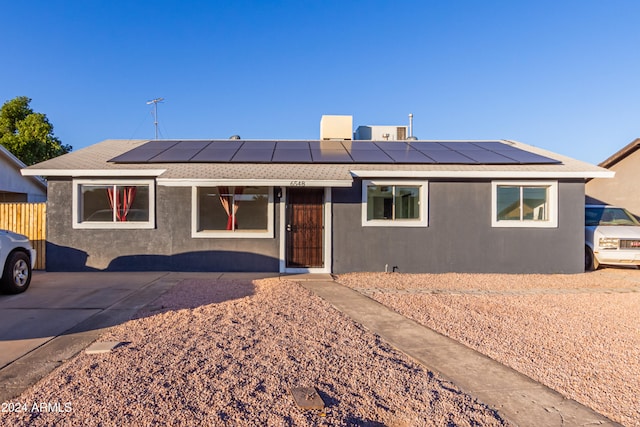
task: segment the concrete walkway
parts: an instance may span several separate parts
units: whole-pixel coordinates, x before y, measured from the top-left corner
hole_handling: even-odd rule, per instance
[[[423,365],[428,369],[439,374],[473,396],[496,409],[506,419],[519,426],[583,426],[588,425],[621,426],[575,401],[566,398],[549,388],[457,342],[411,320],[358,292],[333,281],[300,281],[300,285],[310,290],[356,321]]]

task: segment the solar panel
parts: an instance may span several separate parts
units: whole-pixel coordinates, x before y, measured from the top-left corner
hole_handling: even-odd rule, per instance
[[[503,155],[513,159],[515,161],[522,164],[532,163],[536,164],[548,164],[561,163],[560,161],[540,155],[522,150],[517,149],[513,150],[505,151],[500,150],[496,150],[496,152]]]
[[[311,149],[322,150],[340,150],[344,151],[345,147],[343,146],[342,141],[334,141],[328,140],[326,141],[309,141],[308,143]]]
[[[171,150],[167,150],[159,154],[151,159],[155,162],[165,162],[170,163],[185,162],[189,162],[190,159],[197,154],[201,150],[195,150],[173,149]]]
[[[274,149],[276,144],[275,141],[244,141],[232,140],[228,142],[237,144],[238,148],[229,161],[234,162],[263,163],[270,162],[272,158]],[[224,141],[215,141],[207,147],[213,150],[218,150],[226,148]]]
[[[372,142],[366,141],[343,141],[342,144],[345,149],[350,152],[357,151],[379,151],[379,147]]]
[[[311,163],[312,161],[311,153],[307,144],[306,150],[297,148],[293,149],[281,149],[279,143],[276,149],[273,154],[272,160],[273,162],[294,163]]]
[[[184,142],[180,142],[164,151],[153,158],[153,162],[187,162],[207,146],[207,143],[192,141]]]
[[[518,163],[511,159],[494,152],[482,149],[475,149],[473,150],[459,150],[458,152],[463,155],[472,159],[481,164],[511,164]]]
[[[274,149],[249,149],[242,146],[236,153],[232,158],[231,162],[263,163],[271,162],[273,154]]]
[[[561,163],[560,161],[515,147],[509,144],[497,141],[480,141],[478,142],[474,142],[475,145],[499,154],[511,159],[513,162],[518,163],[550,164]]]
[[[215,141],[213,142],[203,141],[207,143],[202,149],[190,159],[190,162],[200,162],[204,163],[211,162],[229,162],[233,156],[243,143],[236,141],[223,141],[225,142]]]
[[[252,141],[230,140],[179,141],[151,141],[113,158],[108,161],[119,163],[159,163],[176,162],[185,163],[222,162],[245,163],[337,163],[428,164],[432,163],[453,164],[547,164],[562,163],[557,160],[530,152],[499,141],[414,141],[410,142],[398,141]]]
[[[396,163],[436,163],[433,159],[413,148],[408,144],[404,142],[375,142],[376,146],[377,146]]]
[[[310,150],[309,141],[278,141],[275,146],[276,150],[282,149],[291,150]]]
[[[464,151],[475,150],[485,150],[482,147],[471,142],[458,142],[460,141],[450,142],[444,141],[439,143],[441,145],[452,150],[457,151],[466,150]]]
[[[430,150],[423,149],[421,152],[433,159],[436,163],[453,164],[476,164],[477,162],[468,157],[465,156],[459,152],[447,149],[440,149]]]
[[[311,150],[312,162],[317,163],[352,163],[353,161],[342,141],[309,141],[308,144]]]
[[[496,141],[475,141],[471,144],[489,150],[493,151],[500,150],[519,150],[519,149],[511,145],[502,142]]]
[[[435,160],[416,150],[407,150],[403,151],[399,150],[386,150],[385,153],[393,159],[397,163],[436,163]]]
[[[253,149],[260,150],[269,149],[273,150],[274,149],[276,145],[276,141],[246,141],[242,143],[242,147],[240,148],[251,150],[255,150]]]
[[[271,161],[285,163],[310,163],[312,160],[308,141],[278,141],[275,145],[275,149]]]
[[[109,161],[128,163],[142,163],[149,162],[154,157],[166,150],[177,144],[180,141],[152,141],[135,148],[112,159]]]
[[[151,141],[146,143],[138,148],[144,147],[148,149],[162,149],[162,150],[170,148],[175,145],[182,142],[183,141],[175,140],[161,140],[159,141]]]
[[[206,147],[212,143],[208,141],[196,140],[190,140],[188,141],[180,141],[175,145],[171,147],[170,148],[170,149],[174,149],[178,148],[183,149],[198,149],[200,150]]]
[[[110,160],[111,162],[128,163],[145,163],[151,161],[149,160],[161,153],[161,152],[165,150],[151,149],[135,149],[128,152],[122,154]]]
[[[379,147],[382,150],[386,152],[391,151],[403,151],[412,150],[411,146],[404,142],[375,142],[375,145]]]
[[[441,144],[437,142],[423,142],[419,141],[417,142],[410,142],[409,145],[414,148],[419,150],[420,151],[427,150],[431,151],[436,150],[450,150],[450,148],[448,148]]]
[[[236,150],[243,146],[243,142],[236,140],[229,140],[227,141],[213,141],[208,144],[206,148],[207,149],[221,149],[232,148]]]
[[[382,151],[378,149],[374,150],[368,149],[362,150],[351,150],[350,155],[353,158],[354,162],[361,163],[393,163],[393,159],[388,155]]]
[[[191,162],[200,162],[204,163],[211,162],[229,162],[234,155],[238,149],[236,148],[211,148],[207,147],[199,152],[198,154],[191,158]]]
[[[312,158],[313,162],[324,163],[353,163],[353,160],[347,151],[343,149],[341,150],[331,150],[327,149],[323,150],[317,149],[311,149]]]

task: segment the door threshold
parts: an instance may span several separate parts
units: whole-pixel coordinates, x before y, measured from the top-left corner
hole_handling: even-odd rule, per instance
[[[291,280],[300,282],[301,281],[305,282],[310,281],[318,281],[322,282],[333,281],[335,280],[333,276],[329,273],[304,273],[298,274],[294,273],[288,274],[290,273],[280,273],[280,280]]]
[[[323,267],[321,268],[286,268],[280,273],[287,274],[306,274],[327,273],[332,273],[327,269]]]

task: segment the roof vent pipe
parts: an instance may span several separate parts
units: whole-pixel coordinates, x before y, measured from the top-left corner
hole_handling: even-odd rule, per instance
[[[233,135],[228,138],[231,140],[239,140],[242,138],[238,135]]]
[[[418,140],[418,138],[414,136],[413,135],[413,115],[411,112],[409,115],[409,134],[407,138],[407,140]]]

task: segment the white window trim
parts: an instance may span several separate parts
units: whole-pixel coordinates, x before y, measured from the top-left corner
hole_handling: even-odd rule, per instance
[[[204,231],[198,231],[199,226],[198,217],[199,209],[198,188],[208,186],[206,185],[200,185],[196,186],[192,186],[191,221],[191,234],[192,238],[226,238],[233,239],[256,238],[274,238],[274,212],[274,204],[273,187],[268,187],[267,223],[267,231],[243,231],[239,232],[221,231],[214,231],[210,230]]]
[[[424,180],[412,180],[408,181],[402,180],[362,180],[362,194],[361,205],[362,227],[428,227],[428,181]],[[419,195],[420,219],[371,220],[367,220],[367,187],[370,185],[390,185],[401,186],[405,185],[412,186],[420,186]]]
[[[558,224],[558,181],[530,181],[524,180],[522,181],[492,181],[491,220],[492,227],[515,228],[557,228]],[[548,187],[548,221],[532,220],[505,220],[499,221],[497,218],[497,190],[498,186],[523,186],[527,187],[542,186]]]
[[[72,182],[73,187],[72,196],[72,229],[151,229],[155,228],[155,187],[153,179],[136,179],[130,180],[108,179],[74,179]],[[119,186],[138,185],[147,185],[149,189],[149,221],[143,222],[139,221],[123,222],[91,222],[81,221],[82,201],[81,193],[79,190],[82,185],[115,185]]]

